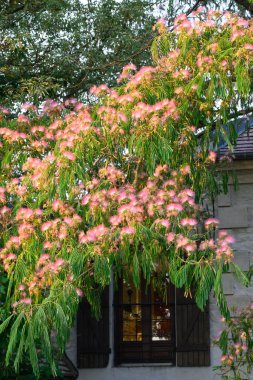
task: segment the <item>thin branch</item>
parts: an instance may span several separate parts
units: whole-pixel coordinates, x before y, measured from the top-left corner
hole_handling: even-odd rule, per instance
[[[240,6],[244,7],[251,15],[252,17],[253,15],[253,3],[249,2],[251,1],[245,0],[235,0],[236,3]]]
[[[151,46],[153,39],[149,40],[147,44],[146,44],[140,49],[136,51],[131,55],[124,59],[119,60],[115,60],[112,62],[104,64],[99,66],[87,67],[86,66],[85,71],[93,71],[104,70],[111,67],[122,64],[126,63],[124,62],[129,62],[131,59],[140,54],[144,51]],[[78,87],[86,80],[86,76],[77,81],[79,82],[71,87],[71,89]]]
[[[197,0],[195,4],[186,12],[186,15],[189,16],[193,11],[197,10],[197,9],[202,1],[203,0]]]

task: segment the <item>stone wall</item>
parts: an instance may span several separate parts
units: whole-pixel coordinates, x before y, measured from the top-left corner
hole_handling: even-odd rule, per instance
[[[235,260],[244,270],[248,270],[250,263],[253,263],[252,256],[253,258],[253,161],[239,161],[232,164],[229,169],[237,171],[238,184],[238,188],[236,192],[230,180],[228,194],[219,196],[215,206],[215,211],[216,215],[221,221],[221,228],[226,229],[236,238],[235,249]],[[219,362],[220,353],[217,348],[211,347],[211,367],[196,368],[181,368],[165,366],[131,366],[113,367],[113,348],[108,367],[104,369],[79,369],[79,380],[183,380],[208,380],[214,379],[214,374],[212,370],[212,366]],[[250,302],[253,298],[253,285],[246,289],[239,285],[234,278],[233,273],[225,273],[223,279],[224,291],[227,297],[229,305],[244,306]],[[211,340],[216,337],[222,328],[222,322],[216,304],[215,298],[211,294],[210,299],[210,312]],[[76,361],[76,332],[74,327],[72,333],[67,352],[75,364]],[[110,306],[110,347],[113,347],[113,319],[112,300]],[[111,301],[113,290],[111,287]]]
[[[244,270],[247,271],[252,263],[253,265],[253,161],[236,161],[230,168],[231,170],[235,170],[237,175],[238,187],[236,190],[231,179],[229,183],[229,190],[228,194],[219,196],[216,205],[216,215],[220,221],[220,226],[222,229],[226,229],[234,236],[236,241],[234,245],[235,255],[234,261]],[[229,306],[238,306],[242,307],[247,305],[253,298],[253,286],[246,289],[238,284],[231,272],[223,275],[223,281],[224,291],[227,296]]]

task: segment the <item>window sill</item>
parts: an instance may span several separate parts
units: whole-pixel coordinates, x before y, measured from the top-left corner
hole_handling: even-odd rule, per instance
[[[173,367],[176,365],[172,363],[122,363],[122,364],[115,366],[119,368],[136,367]]]

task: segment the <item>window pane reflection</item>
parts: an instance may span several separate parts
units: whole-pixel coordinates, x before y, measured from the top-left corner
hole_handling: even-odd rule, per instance
[[[172,312],[169,305],[167,305],[159,294],[156,290],[152,289],[152,318],[152,341],[159,341],[163,340],[170,341],[172,340]],[[171,300],[167,299],[167,303],[169,304]]]
[[[123,341],[142,341],[141,308],[141,293],[139,289],[136,289],[131,281],[127,282],[124,279],[123,284]]]

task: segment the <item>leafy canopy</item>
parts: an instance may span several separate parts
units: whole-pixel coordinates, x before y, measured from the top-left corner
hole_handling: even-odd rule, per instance
[[[150,60],[149,47],[153,38],[152,26],[155,21],[153,14],[156,1],[152,4],[145,0],[137,0],[123,1],[107,0],[82,2],[78,0],[49,0],[43,1],[31,0],[14,2],[2,1],[0,7],[1,16],[0,25],[1,44],[0,49],[0,104],[13,108],[17,104],[27,101],[38,103],[47,97],[62,99],[72,97],[79,97],[86,98],[88,89],[93,85],[100,82],[101,78],[110,85],[115,84],[115,80],[123,66],[131,60],[135,61],[138,66],[145,64]]]
[[[177,0],[162,1],[130,0],[117,1],[113,0],[94,0],[90,1],[70,0],[13,0],[0,2],[0,34],[1,38],[0,51],[0,104],[7,106],[16,111],[17,105],[28,100],[36,104],[47,97],[62,100],[71,97],[75,97],[82,100],[91,101],[87,91],[92,85],[104,82],[110,86],[115,84],[116,79],[122,67],[130,61],[135,62],[138,68],[151,63],[149,51],[154,36],[151,27],[160,15],[165,15],[170,25],[178,14],[184,12],[189,15],[202,5],[219,10],[221,1]],[[249,16],[252,12],[253,6],[248,0],[226,0],[221,2],[224,10],[240,11],[241,15]]]
[[[1,264],[10,279],[6,303],[11,312],[0,328],[0,332],[11,325],[11,332],[6,357],[7,365],[15,354],[14,364],[17,371],[24,354],[28,353],[35,374],[39,376],[39,364],[41,354],[51,366],[52,372],[56,371],[52,346],[53,333],[60,350],[64,349],[70,327],[75,316],[79,300],[84,293],[99,314],[99,293],[109,283],[112,267],[116,276],[132,276],[137,287],[141,270],[148,283],[153,273],[158,273],[162,279],[168,273],[171,281],[178,287],[183,287],[188,296],[194,287],[197,306],[203,308],[213,287],[222,314],[229,319],[229,312],[222,289],[222,273],[230,267],[241,282],[247,286],[248,279],[233,261],[232,238],[224,232],[220,232],[217,239],[212,238],[219,221],[205,217],[200,202],[208,192],[212,198],[226,185],[227,176],[220,177],[215,170],[216,152],[222,139],[230,145],[236,140],[236,132],[230,120],[240,114],[238,103],[247,112],[251,103],[253,42],[252,23],[227,12],[209,11],[199,8],[192,20],[183,15],[176,18],[173,32],[168,32],[165,21],[160,20],[156,26],[159,34],[155,40],[152,49],[154,65],[142,67],[138,72],[133,64],[125,66],[119,78],[117,89],[105,85],[91,87],[91,95],[96,101],[92,108],[72,99],[59,103],[49,100],[45,102],[42,111],[30,104],[23,105],[24,113],[14,120],[9,119],[8,111],[2,107],[1,134],[0,214],[1,230]]]

